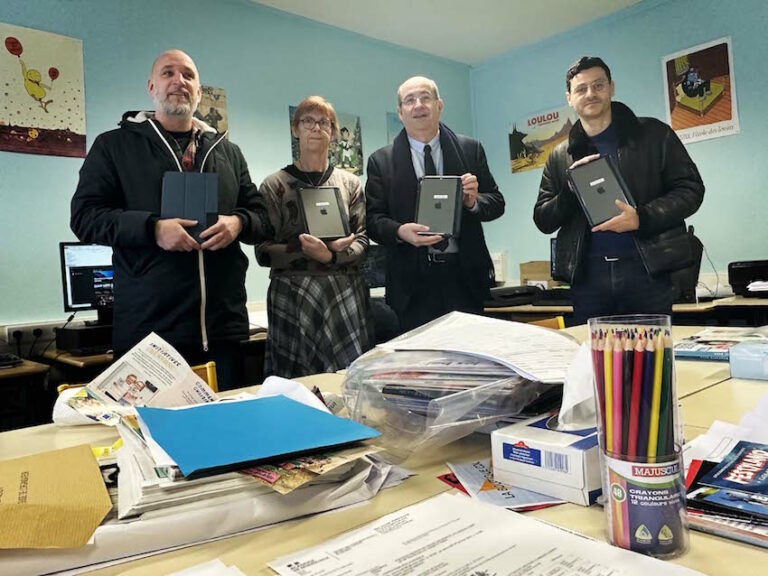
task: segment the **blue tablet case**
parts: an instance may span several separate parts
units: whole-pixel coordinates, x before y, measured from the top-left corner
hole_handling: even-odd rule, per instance
[[[161,218],[181,218],[198,221],[197,225],[186,230],[197,242],[201,242],[200,233],[215,223],[218,218],[218,175],[214,173],[182,172],[165,172],[162,185]]]

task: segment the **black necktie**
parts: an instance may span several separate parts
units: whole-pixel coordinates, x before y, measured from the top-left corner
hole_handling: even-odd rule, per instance
[[[431,145],[424,145],[424,160],[425,176],[433,176],[437,175],[437,173],[433,158],[431,152]]]

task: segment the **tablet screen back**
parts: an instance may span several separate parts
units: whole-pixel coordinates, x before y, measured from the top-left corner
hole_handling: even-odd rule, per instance
[[[341,198],[339,190],[334,187],[319,187],[315,188],[302,188],[298,190],[300,205],[308,233],[320,239],[335,239],[349,235],[349,228],[348,217],[341,204]]]
[[[422,179],[419,185],[417,210],[416,215],[416,222],[428,226],[430,232],[458,237],[460,222],[460,210],[462,199],[461,178],[453,176],[427,176]]]
[[[596,226],[622,213],[614,202],[618,199],[632,206],[634,203],[620,175],[612,157],[601,157],[601,158],[568,171],[568,176],[588,219],[591,226]]]

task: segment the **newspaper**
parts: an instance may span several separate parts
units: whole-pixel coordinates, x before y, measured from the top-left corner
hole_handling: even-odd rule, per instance
[[[181,355],[174,348],[155,333],[151,333],[85,387],[84,394],[79,394],[67,401],[68,405],[92,420],[114,426],[116,419],[104,415],[110,413],[120,415],[133,414],[133,406],[176,407],[212,402],[218,398],[204,380],[195,374]]]

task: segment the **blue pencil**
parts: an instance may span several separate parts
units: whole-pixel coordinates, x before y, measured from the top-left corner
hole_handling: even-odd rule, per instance
[[[643,375],[638,435],[637,456],[645,458],[648,454],[648,437],[650,426],[651,408],[652,402],[655,353],[653,342],[653,335],[648,335],[646,349],[644,353]]]

